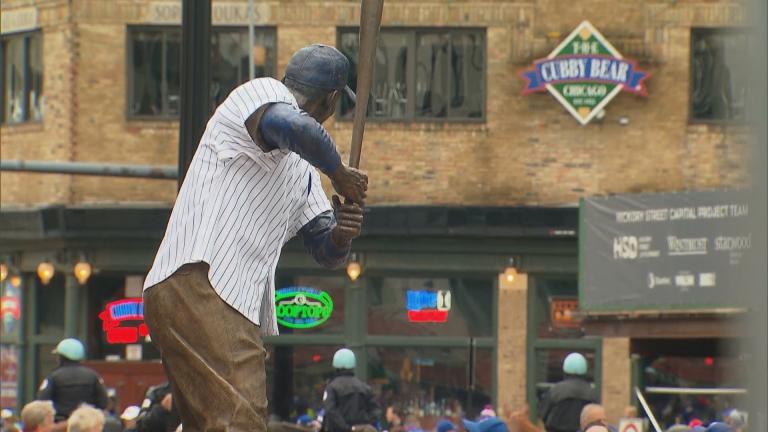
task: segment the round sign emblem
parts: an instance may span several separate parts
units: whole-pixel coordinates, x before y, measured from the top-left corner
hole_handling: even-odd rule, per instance
[[[333,302],[330,296],[327,292],[305,287],[288,287],[276,291],[275,296],[275,302],[277,321],[282,326],[291,328],[304,329],[318,326],[326,321],[331,316],[333,309]]]

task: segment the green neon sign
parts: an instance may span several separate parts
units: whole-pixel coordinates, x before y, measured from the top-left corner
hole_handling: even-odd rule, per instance
[[[284,327],[299,329],[304,329],[316,327],[320,325],[329,319],[333,310],[333,300],[327,292],[305,287],[288,287],[277,290],[275,294],[275,299],[277,322]]]

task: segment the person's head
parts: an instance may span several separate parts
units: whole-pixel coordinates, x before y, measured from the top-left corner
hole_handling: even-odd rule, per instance
[[[8,409],[3,409],[0,411],[2,419],[2,424],[9,428],[10,428],[11,425],[14,425],[17,419],[12,410]]]
[[[712,422],[714,423],[710,423],[706,429],[707,432],[735,432],[735,429],[731,426],[725,423],[719,422]]]
[[[62,360],[79,362],[85,359],[85,349],[83,344],[78,339],[70,338],[66,338],[59,342],[55,349],[51,352],[54,354],[58,354]]]
[[[45,401],[37,400],[39,401],[33,401],[24,406],[21,412],[21,417],[25,431],[44,432],[49,432],[53,430],[55,413],[55,410],[52,402],[47,400]]]
[[[348,59],[334,47],[318,44],[314,44],[298,50],[289,60],[283,82],[297,100],[298,106],[321,124],[332,115],[342,91],[346,93],[354,100],[354,94],[346,84],[350,67]]]
[[[356,358],[354,353],[350,350],[346,348],[343,348],[336,351],[333,358],[332,364],[334,369],[341,370],[353,370],[356,365]]]
[[[479,419],[483,419],[482,420],[494,417],[496,417],[496,413],[494,410],[492,405],[488,404],[489,405],[485,405],[480,414]]]
[[[450,421],[445,419],[441,419],[437,424],[436,428],[436,432],[454,432],[458,431],[458,427]]]
[[[124,429],[135,429],[137,423],[137,419],[140,412],[140,407],[133,405],[127,407],[120,416],[124,426]]]
[[[607,419],[604,407],[598,404],[589,404],[584,406],[581,412],[580,419],[580,426],[582,430],[586,430],[588,426],[595,425],[607,425]]]
[[[582,432],[610,432],[610,431],[607,426],[601,425],[592,425],[587,429]]]
[[[687,425],[677,424],[671,426],[664,431],[667,432],[689,432],[692,430]]]
[[[89,405],[82,405],[73,412],[68,419],[66,432],[101,432],[103,429],[105,418],[103,412]]]
[[[570,353],[565,357],[563,364],[563,371],[566,375],[575,376],[585,376],[587,373],[587,362],[585,358],[582,354],[578,353]]]
[[[740,428],[746,427],[748,420],[748,416],[746,412],[735,409],[732,409],[728,414],[725,422],[730,425],[737,429]]]

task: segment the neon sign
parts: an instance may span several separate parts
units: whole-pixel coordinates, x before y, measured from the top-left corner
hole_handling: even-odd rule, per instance
[[[284,327],[299,329],[303,329],[315,327],[320,325],[330,318],[333,310],[333,300],[327,292],[305,287],[288,287],[277,290],[275,294],[275,298],[277,322]]]
[[[0,298],[0,313],[5,320],[6,315],[16,320],[20,320],[21,311],[19,299],[16,297],[9,296]]]
[[[550,322],[553,328],[580,328],[581,320],[576,317],[575,314],[578,310],[578,299],[562,297],[549,297],[550,315]]]
[[[108,303],[103,311],[97,316],[103,321],[102,328],[106,334],[108,344],[120,344],[137,343],[140,337],[148,336],[148,329],[146,325],[143,321],[144,317],[143,299],[139,298],[130,298]],[[129,326],[121,327],[121,324],[128,321],[142,321],[138,326]]]
[[[451,308],[451,292],[447,290],[430,291],[424,290],[408,290],[406,293],[406,307],[409,321],[415,323],[443,323],[447,321],[448,313]]]

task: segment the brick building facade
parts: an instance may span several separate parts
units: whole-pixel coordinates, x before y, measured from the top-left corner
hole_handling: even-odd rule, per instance
[[[732,29],[743,25],[744,8],[738,1],[633,1],[585,0],[571,3],[554,0],[484,1],[420,1],[386,0],[382,25],[386,29],[475,29],[483,36],[483,109],[480,118],[449,120],[371,121],[367,126],[362,166],[370,175],[369,203],[374,206],[466,207],[573,206],[582,196],[736,187],[746,184],[746,129],[734,121],[696,121],[691,114],[693,33],[697,29]],[[178,121],[171,119],[139,118],[129,115],[131,28],[178,25],[180,2],[143,0],[6,0],[2,6],[3,19],[33,9],[35,22],[27,30],[39,31],[42,38],[42,120],[1,124],[2,160],[36,160],[175,165],[178,151]],[[647,98],[622,93],[609,104],[602,118],[582,127],[548,94],[522,95],[523,81],[519,72],[546,55],[582,20],[589,20],[620,52],[651,73]],[[0,202],[4,211],[47,206],[171,206],[177,185],[170,181],[2,172]],[[359,1],[258,1],[257,25],[275,31],[276,70],[278,79],[293,51],[312,42],[337,45],[339,29],[358,25]],[[496,353],[497,405],[519,406],[532,398],[530,371],[526,369],[526,319],[529,313],[529,285],[525,276],[510,286],[500,283]],[[629,402],[629,345],[626,339],[602,340],[602,396],[614,420]],[[213,25],[242,27],[245,1],[214,2],[220,9]],[[346,159],[351,133],[351,122],[332,118],[326,125]],[[562,260],[571,260],[558,273],[576,272],[572,238]],[[9,28],[2,36],[14,34],[19,29]],[[536,259],[526,260],[535,272]]]

